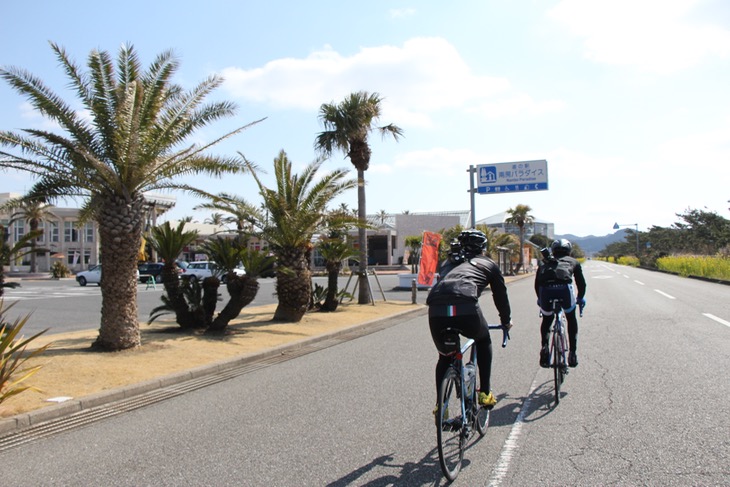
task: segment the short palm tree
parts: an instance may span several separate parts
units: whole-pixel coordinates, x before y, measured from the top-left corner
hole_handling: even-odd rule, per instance
[[[0,212],[13,212],[10,216],[10,222],[21,220],[27,222],[31,232],[35,232],[40,236],[43,232],[39,227],[46,218],[52,214],[51,210],[52,206],[41,200],[35,199],[14,198],[7,201],[0,206]],[[30,273],[37,273],[36,238],[30,242]]]
[[[162,189],[181,189],[198,195],[204,192],[178,181],[178,177],[202,173],[215,176],[237,171],[241,168],[237,160],[205,154],[210,147],[248,127],[241,127],[203,145],[187,142],[195,133],[215,121],[234,115],[236,106],[226,101],[204,103],[207,96],[223,82],[221,78],[213,75],[188,91],[171,81],[180,64],[169,50],[158,55],[145,72],[134,47],[121,46],[115,63],[109,52],[94,50],[88,55],[87,72],[82,71],[57,44],[51,45],[84,111],[77,111],[32,74],[17,68],[0,68],[0,76],[29,101],[44,116],[57,124],[61,130],[52,132],[28,128],[20,133],[0,130],[0,150],[0,167],[28,171],[39,178],[29,194],[34,198],[42,197],[49,201],[66,196],[83,196],[99,226],[100,247],[104,268],[101,284],[102,301],[100,330],[94,345],[102,350],[119,350],[137,347],[140,343],[137,303],[136,266],[145,218],[145,192]]]
[[[327,205],[344,192],[355,187],[358,182],[346,179],[348,172],[344,169],[334,170],[319,177],[318,172],[324,160],[317,160],[307,165],[299,175],[292,172],[292,164],[283,149],[274,160],[275,189],[266,188],[256,170],[249,166],[259,187],[268,215],[268,224],[263,228],[262,237],[269,242],[278,262],[276,289],[279,302],[273,319],[290,322],[299,322],[308,309],[311,293],[311,278],[310,259],[313,248],[312,241],[314,234],[322,227],[327,215]]]
[[[512,208],[508,209],[506,213],[510,216],[504,222],[517,225],[519,229],[519,262],[517,272],[518,272],[524,268],[524,257],[523,253],[524,243],[524,230],[525,226],[531,224],[534,220],[533,216],[530,213],[531,207],[527,205],[519,204]]]
[[[185,231],[185,222],[180,222],[174,229],[169,222],[166,222],[152,229],[149,238],[149,243],[163,261],[162,279],[166,294],[163,300],[164,306],[155,309],[151,312],[151,316],[159,316],[159,312],[164,309],[175,313],[177,323],[184,329],[198,328],[203,326],[204,320],[199,312],[199,308],[193,307],[186,300],[184,290],[181,286],[190,285],[189,282],[181,282],[177,271],[175,262],[186,246],[195,241],[198,235],[198,231]]]
[[[344,152],[357,170],[358,190],[358,217],[360,221],[358,238],[359,242],[359,289],[358,304],[366,304],[370,302],[369,286],[367,278],[367,266],[368,262],[366,229],[367,219],[364,175],[369,166],[371,151],[368,141],[368,135],[375,128],[384,136],[391,135],[396,140],[403,135],[403,130],[394,124],[378,127],[372,126],[380,118],[382,107],[382,99],[379,94],[362,91],[352,93],[339,104],[331,103],[321,105],[319,117],[324,126],[325,130],[317,135],[314,148],[328,157],[336,150]]]
[[[250,250],[238,238],[229,238],[225,236],[216,236],[205,242],[201,249],[218,267],[224,275],[226,288],[230,297],[229,301],[215,318],[210,320],[208,330],[215,332],[224,332],[230,321],[238,317],[242,309],[254,300],[259,289],[258,276],[260,271],[273,260],[261,252]],[[247,271],[245,275],[239,275],[233,271],[242,263]],[[207,280],[212,278],[205,278],[204,287]]]
[[[319,251],[324,261],[328,277],[328,284],[327,291],[324,303],[320,309],[323,311],[336,311],[339,304],[338,293],[338,278],[343,265],[343,261],[357,255],[357,251],[352,246],[345,238],[332,237],[322,239],[318,244]]]

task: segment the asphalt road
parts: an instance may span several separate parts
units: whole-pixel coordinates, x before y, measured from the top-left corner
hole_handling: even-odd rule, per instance
[[[597,485],[730,485],[730,414],[728,370],[730,366],[730,305],[726,286],[589,261],[585,267],[588,281],[588,303],[579,333],[579,365],[567,377],[560,406],[554,407],[551,371],[538,367],[539,323],[531,280],[520,280],[509,286],[515,326],[507,349],[495,348],[492,388],[499,399],[486,437],[470,446],[465,455],[465,467],[454,485]],[[81,427],[70,425],[67,431],[0,452],[0,462],[13,468],[3,469],[2,485],[196,485],[327,486],[446,485],[438,466],[432,410],[435,396],[432,371],[436,359],[425,316],[408,319],[382,331],[289,360],[282,360],[228,380]],[[489,294],[481,298],[488,320],[497,319]]]
[[[16,288],[6,288],[3,295],[6,306],[15,303],[8,315],[13,320],[17,317],[32,314],[24,328],[24,334],[29,335],[47,328],[49,334],[98,328],[100,323],[101,293],[98,285],[92,284],[82,287],[73,279],[51,280],[21,280],[21,286]],[[395,290],[399,285],[397,275],[385,275],[370,278],[375,301],[383,301],[383,294],[387,300],[400,300],[411,301],[412,295],[410,290]],[[150,311],[161,304],[160,298],[165,287],[160,283],[153,288],[143,284],[138,284],[138,314],[140,322],[144,323],[149,319]],[[275,291],[275,278],[264,278],[259,280],[260,288],[255,300],[248,306],[258,306],[277,302]],[[225,286],[221,286],[220,291],[223,301],[219,303],[218,310],[222,309],[228,296]],[[425,302],[426,291],[417,291],[417,302]],[[327,287],[326,277],[315,277],[313,281]],[[347,277],[341,277],[339,285],[343,290],[348,283]],[[351,292],[354,285],[354,277],[347,289]]]

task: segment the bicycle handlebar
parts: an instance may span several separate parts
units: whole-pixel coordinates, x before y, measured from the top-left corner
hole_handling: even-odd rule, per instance
[[[503,325],[489,325],[489,329],[502,329],[503,333],[502,348],[506,348],[507,342],[510,338],[509,332],[509,328]]]

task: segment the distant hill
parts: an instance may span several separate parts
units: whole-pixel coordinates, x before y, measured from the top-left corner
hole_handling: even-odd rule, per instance
[[[573,243],[577,243],[583,250],[587,256],[591,256],[596,253],[604,249],[608,244],[620,241],[624,241],[627,231],[625,228],[622,230],[618,230],[614,233],[603,236],[591,236],[581,237],[570,234],[562,235],[555,235],[555,239],[563,238],[567,239]]]

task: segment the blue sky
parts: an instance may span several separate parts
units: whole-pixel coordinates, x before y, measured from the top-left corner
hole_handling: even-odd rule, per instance
[[[147,64],[163,50],[173,49],[182,64],[174,81],[189,88],[214,72],[226,77],[226,83],[211,97],[236,101],[239,110],[236,118],[214,124],[197,136],[201,142],[263,117],[268,119],[218,146],[215,153],[233,155],[239,151],[266,169],[282,148],[299,167],[315,159],[314,138],[322,130],[317,112],[321,103],[338,102],[353,91],[377,92],[385,99],[381,124],[395,123],[405,131],[401,141],[371,137],[372,161],[366,174],[368,213],[467,210],[470,206],[468,167],[472,165],[547,159],[550,190],[475,196],[477,220],[525,203],[537,218],[554,222],[556,234],[599,235],[611,233],[613,224],[638,224],[640,230],[672,224],[686,208],[708,209],[730,219],[730,89],[730,3],[725,0],[645,0],[403,1],[372,0],[365,4],[337,1],[194,1],[61,2],[46,0],[4,4],[0,27],[0,65],[27,68],[68,100],[73,100],[48,42],[60,43],[82,66],[92,48],[116,52],[122,43],[132,43]],[[0,128],[7,130],[48,126],[7,84],[0,84]],[[187,181],[211,192],[230,191],[258,204],[256,188],[249,175],[214,180],[200,177]],[[24,192],[33,182],[24,173],[0,173],[0,192]],[[172,219],[190,215],[202,222],[210,213],[191,210],[200,201],[178,193]],[[338,153],[322,167],[327,170],[353,166]],[[354,191],[336,201],[357,208],[357,198]]]

